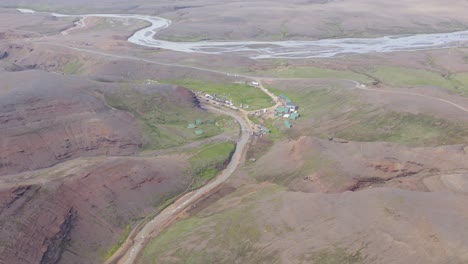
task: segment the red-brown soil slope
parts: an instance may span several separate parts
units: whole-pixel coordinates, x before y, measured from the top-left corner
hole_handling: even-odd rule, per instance
[[[185,172],[186,161],[180,156],[163,156],[155,158],[104,158],[99,164],[81,169],[82,165],[71,166],[68,170],[71,174],[44,184],[28,184],[0,190],[0,263],[55,263],[60,259],[60,263],[98,263],[102,261],[107,252],[125,231],[127,225],[133,225],[149,213],[164,200],[184,190],[189,182]],[[38,176],[51,174],[53,170],[41,170]]]
[[[426,187],[422,180],[428,177],[456,173],[466,173],[468,169],[466,152],[467,146],[463,144],[433,147],[406,147],[398,144],[383,142],[355,142],[336,139],[330,140],[307,137],[301,137],[296,140],[282,141],[275,145],[253,165],[255,176],[259,179],[278,183],[287,186],[292,190],[304,192],[341,192],[349,190],[357,190],[372,187],[390,186],[412,190],[427,191]]]
[[[133,117],[126,112],[116,110],[105,104],[104,100],[99,98],[99,94],[93,91],[93,84],[77,79],[36,71],[24,71],[13,73],[4,73],[3,78],[3,84],[7,89],[0,98],[0,140],[2,148],[0,155],[0,175],[47,167],[65,160],[79,156],[110,155],[123,155],[135,153],[141,145],[140,135]]]

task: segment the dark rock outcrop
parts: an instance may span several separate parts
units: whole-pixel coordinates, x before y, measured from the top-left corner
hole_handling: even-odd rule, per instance
[[[2,51],[4,52],[0,51],[0,60],[7,58],[9,55],[10,54],[6,51]]]
[[[46,250],[42,256],[40,263],[43,264],[54,264],[58,262],[62,254],[63,250],[63,246],[65,242],[70,240],[70,233],[72,229],[73,224],[73,220],[76,215],[76,211],[72,208],[70,208],[64,217],[63,223],[60,225],[59,232],[50,238],[48,238],[43,242],[45,242],[44,246]]]

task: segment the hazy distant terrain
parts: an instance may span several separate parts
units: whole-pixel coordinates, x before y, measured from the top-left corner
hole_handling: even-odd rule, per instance
[[[78,2],[70,0],[34,1],[23,1],[5,0],[0,5],[6,7],[23,6],[45,11],[51,11],[75,14],[86,13],[134,13],[158,15],[172,19],[176,22],[162,34],[167,39],[173,40],[194,41],[206,39],[233,40],[258,39],[275,40],[376,36],[412,33],[422,33],[463,30],[467,28],[468,20],[463,12],[468,8],[468,2],[461,0],[453,0],[442,2],[438,0],[423,1],[417,0],[398,2],[358,0],[330,1],[325,0],[311,1],[290,0],[286,1],[225,1],[221,3],[212,0],[152,1],[142,0],[133,2],[105,0],[97,3],[86,0]]]

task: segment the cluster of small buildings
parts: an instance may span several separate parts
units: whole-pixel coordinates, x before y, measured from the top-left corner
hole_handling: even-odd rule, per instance
[[[282,105],[277,108],[276,111],[276,116],[286,118],[285,123],[284,121],[286,128],[291,128],[292,126],[289,120],[295,120],[300,117],[298,110],[298,105],[285,95],[281,94],[279,97],[279,99]]]
[[[265,126],[257,125],[256,126],[255,132],[254,130],[252,133],[252,135],[257,137],[261,137],[266,134],[268,134],[272,131]]]
[[[255,111],[249,113],[249,115],[250,115],[258,117],[262,117],[268,114],[270,112],[266,109],[263,109]]]
[[[215,94],[213,96],[207,93],[203,96],[206,98],[206,101],[213,101],[219,105],[224,105],[231,108],[235,110],[239,110],[238,109],[231,100],[227,98],[224,96],[219,96]],[[249,105],[241,103],[239,106],[241,108],[248,109],[250,108]]]
[[[224,96],[219,96],[215,94],[212,95],[207,93],[204,93],[200,91],[194,91],[192,90],[196,95],[199,100],[204,100],[202,101],[210,102],[216,105],[223,105],[231,108],[235,110],[239,109],[233,105],[235,104],[228,98]],[[248,109],[248,105],[243,107]],[[243,106],[241,103],[240,107],[242,108]]]
[[[196,119],[194,123],[189,123],[187,127],[189,129],[194,129],[203,124],[203,120],[199,119]],[[193,132],[197,135],[202,135],[204,134],[204,130],[200,129],[198,129]]]
[[[221,104],[225,104],[230,106],[234,106],[234,103],[233,105],[232,100],[228,100],[228,99],[224,97],[219,96],[215,95],[217,94],[211,95],[207,93],[204,95],[206,99],[212,100]]]

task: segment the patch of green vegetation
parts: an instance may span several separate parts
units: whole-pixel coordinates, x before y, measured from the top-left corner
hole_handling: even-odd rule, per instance
[[[107,252],[105,255],[105,260],[106,260],[113,256],[114,253],[121,247],[128,237],[131,231],[131,226],[129,225],[127,225],[124,232],[117,243],[112,246]]]
[[[468,125],[465,123],[458,123],[443,119],[436,118],[428,115],[422,114],[403,113],[395,112],[385,112],[381,113],[377,112],[373,114],[356,114],[358,123],[336,132],[336,137],[357,141],[383,141],[401,143],[412,146],[433,146],[465,143],[468,139]]]
[[[269,107],[273,105],[271,102],[271,98],[259,89],[245,84],[227,83],[229,84],[223,83],[207,82],[199,80],[194,80],[186,79],[184,80],[166,80],[165,82],[178,85],[220,97],[224,97],[228,100],[230,99],[237,107],[241,104],[249,106],[249,110],[255,110]]]
[[[275,141],[287,138],[296,138],[301,135],[304,135],[303,132],[312,130],[316,127],[320,127],[319,122],[310,123],[310,119],[320,119],[335,118],[335,116],[339,116],[344,105],[357,105],[353,96],[349,94],[344,94],[340,91],[332,89],[317,88],[317,89],[308,87],[303,89],[291,90],[284,91],[270,86],[265,86],[269,91],[276,95],[280,95],[283,94],[299,105],[300,119],[291,122],[293,129],[286,128],[284,122],[284,118],[265,119],[265,124],[271,131],[267,138]],[[302,124],[307,123],[307,128]],[[294,129],[296,127],[299,129]]]
[[[144,150],[169,148],[181,145],[189,142],[195,140],[207,138],[214,136],[223,132],[223,128],[215,124],[223,119],[205,111],[201,111],[192,107],[177,103],[175,99],[157,92],[153,93],[144,93],[125,86],[120,92],[105,95],[106,102],[111,106],[118,109],[130,112],[136,117],[146,139]],[[196,119],[201,119],[204,121],[202,125],[197,125],[197,129],[203,129],[204,135],[196,135],[193,129],[188,129],[186,124],[194,123]]]
[[[372,71],[371,74],[383,82],[393,85],[404,85],[408,86],[425,85],[431,85],[445,88],[446,87],[451,87],[451,82],[440,75],[441,74],[420,69],[416,69],[397,67],[381,66],[376,68],[376,70]]]
[[[169,252],[170,244],[174,244],[174,242],[180,240],[198,227],[207,222],[206,220],[195,217],[190,217],[192,218],[185,219],[174,224],[167,229],[163,232],[157,237],[152,240],[145,248],[143,255],[143,263],[156,263],[156,256],[160,256],[167,252]]]
[[[81,67],[82,69],[83,63],[80,61],[71,61],[69,62],[63,66],[62,70],[64,74],[79,74],[81,71]]]
[[[451,79],[455,82],[459,84],[456,88],[462,95],[467,96],[468,96],[468,73],[456,73],[452,75],[451,74]]]
[[[150,25],[148,22],[137,19],[130,19],[110,18],[100,18],[97,23],[90,28],[86,29],[88,30],[95,31],[99,31],[111,29],[126,30],[131,31],[149,26]]]
[[[226,209],[206,217],[194,217],[180,221],[169,228],[158,237],[149,242],[142,255],[141,263],[190,263],[194,264],[217,263],[244,263],[248,264],[259,263],[279,263],[278,256],[278,252],[265,253],[255,245],[260,240],[262,233],[260,227],[255,218],[256,207],[247,201],[243,201],[241,205],[234,208]]]
[[[259,118],[255,116],[251,115],[248,115],[249,120],[255,124],[261,124]]]
[[[452,74],[445,74],[419,69],[398,67],[380,66],[368,73],[384,83],[394,86],[434,86],[450,90],[464,96],[468,96],[468,74],[464,73]]]
[[[362,254],[362,248],[353,253],[348,253],[348,249],[336,246],[332,249],[324,249],[317,252],[314,252],[305,257],[305,260],[310,263],[317,264],[359,264],[364,263],[367,257]]]
[[[211,234],[205,231],[201,231],[197,228],[207,223],[206,219],[193,218],[182,221],[176,224],[165,232],[156,240],[151,241],[144,251],[142,263],[198,263],[202,264],[207,263],[228,263],[234,260],[244,259],[250,255],[254,257],[254,248],[252,240],[256,240],[259,235],[259,231],[253,226],[256,224],[244,223],[248,220],[256,221],[252,218],[242,220],[242,216],[248,216],[245,211],[237,210],[234,212],[230,212],[216,216],[214,229],[209,231]],[[188,237],[192,233],[196,233],[200,238],[201,242],[207,240],[211,247],[199,250],[193,249],[181,249],[171,250],[168,245],[177,248],[180,244],[174,241],[184,242],[180,239]],[[167,252],[171,252],[170,260],[165,258]],[[209,250],[215,247],[222,251],[214,250]]]
[[[276,141],[282,138],[283,138],[283,133],[282,135],[280,128],[279,130],[279,125],[274,121],[281,121],[283,120],[265,119],[264,122],[265,122],[265,126],[270,130],[270,134],[269,132],[268,137],[271,140]]]
[[[249,74],[260,76],[266,76],[282,78],[327,78],[340,79],[353,80],[368,84],[374,80],[364,74],[357,73],[352,71],[338,70],[322,68],[314,67],[302,67],[286,66],[284,67],[279,67],[265,70],[249,72]]]
[[[194,153],[193,157],[190,158],[191,168],[191,172],[195,177],[191,188],[195,189],[201,186],[218,175],[221,170],[223,170],[226,164],[230,159],[235,149],[236,145],[230,142],[225,142],[221,143],[217,143],[206,146]]]
[[[294,102],[299,105],[299,110],[301,117],[297,120],[300,122],[310,118],[318,119],[319,118],[328,118],[330,117],[335,118],[336,115],[341,115],[343,110],[343,106],[351,106],[357,108],[364,107],[362,103],[358,102],[354,96],[341,90],[331,88],[311,87],[304,88],[293,90],[282,91],[274,87],[268,87],[269,91],[270,91],[277,95],[284,94],[290,98]]]
[[[163,210],[172,204],[177,198],[177,196],[173,196],[175,197],[168,198],[163,201],[165,202],[163,202],[157,206],[158,210],[158,211],[162,211]]]
[[[322,137],[332,136],[355,141],[385,141],[399,143],[412,146],[431,146],[464,143],[468,141],[468,122],[456,122],[424,114],[415,114],[404,112],[393,112],[364,103],[351,94],[338,89],[311,88],[307,89],[288,90],[284,92],[269,88],[276,93],[284,93],[299,105],[301,116],[296,122],[301,130],[297,133]],[[327,124],[329,128],[323,130],[323,124]],[[330,121],[337,125],[330,126]]]

